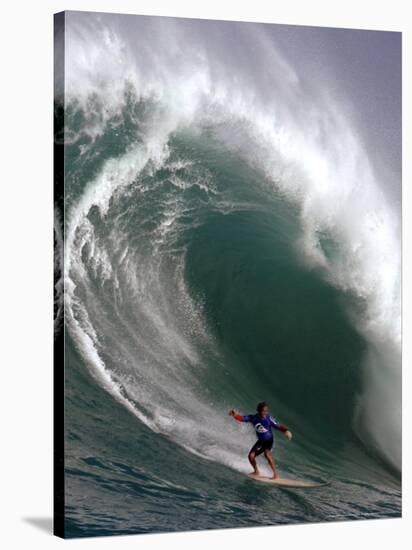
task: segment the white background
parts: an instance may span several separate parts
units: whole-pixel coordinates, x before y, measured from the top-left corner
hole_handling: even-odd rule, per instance
[[[163,548],[198,549],[228,547],[242,549],[259,547],[335,549],[348,548],[401,549],[410,547],[411,526],[410,423],[411,406],[407,401],[410,389],[410,340],[407,333],[410,315],[408,283],[411,279],[410,254],[410,192],[408,188],[411,172],[406,152],[411,152],[410,130],[411,126],[411,27],[407,1],[347,0],[343,2],[320,0],[253,1],[235,0],[209,0],[200,4],[191,0],[127,0],[39,1],[5,0],[0,16],[0,261],[0,404],[1,408],[0,459],[0,543],[3,548],[54,548],[66,545],[75,548],[126,548],[157,549]],[[52,517],[52,288],[53,273],[52,252],[53,239],[52,192],[53,13],[64,9],[228,19],[403,31],[404,163],[404,239],[404,362],[403,394],[404,454],[403,464],[404,504],[402,519],[329,524],[224,530],[164,535],[140,535],[63,541],[51,535]]]

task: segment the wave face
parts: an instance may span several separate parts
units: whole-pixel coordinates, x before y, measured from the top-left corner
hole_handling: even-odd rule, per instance
[[[273,45],[262,25],[68,13],[66,30],[65,157],[65,236],[64,277],[68,364],[69,444],[76,450],[69,458],[69,514],[73,535],[91,534],[90,524],[99,525],[99,532],[137,532],[124,506],[120,511],[113,495],[129,494],[130,488],[154,501],[162,520],[149,518],[140,531],[233,526],[233,513],[243,525],[256,524],[255,489],[247,487],[243,506],[232,486],[236,471],[248,472],[245,455],[254,438],[248,430],[227,419],[227,410],[234,406],[250,413],[261,398],[269,401],[273,412],[294,429],[293,449],[280,446],[281,471],[291,476],[337,477],[342,503],[337,509],[332,492],[322,507],[314,496],[298,502],[285,497],[285,515],[262,519],[263,524],[334,518],[377,517],[399,514],[401,358],[400,349],[400,267],[399,216],[386,196],[357,135],[336,100],[297,73]],[[221,515],[210,512],[201,520],[174,519],[170,498],[179,502],[222,503]],[[90,483],[100,515],[84,509],[78,497],[77,477]],[[117,514],[110,525],[97,495],[103,485],[111,493]],[[116,441],[98,439],[97,432],[109,422],[116,425]],[[156,462],[157,448],[170,458],[163,467]],[[136,448],[135,437],[145,443]],[[229,491],[224,498],[219,487]]]

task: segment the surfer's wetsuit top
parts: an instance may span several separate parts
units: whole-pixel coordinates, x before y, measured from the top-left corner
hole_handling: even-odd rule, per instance
[[[240,422],[251,422],[255,429],[258,439],[250,451],[258,455],[265,451],[264,450],[272,448],[274,440],[272,430],[274,428],[282,432],[286,432],[288,430],[287,426],[281,424],[271,416],[262,417],[258,414],[244,415],[239,415],[237,414],[233,417]]]

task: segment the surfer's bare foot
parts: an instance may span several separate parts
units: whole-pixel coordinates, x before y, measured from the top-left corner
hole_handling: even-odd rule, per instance
[[[260,476],[260,471],[258,470],[256,471],[254,471],[249,475],[254,476]]]
[[[280,477],[276,474],[275,474],[270,478],[273,479],[277,479]]]

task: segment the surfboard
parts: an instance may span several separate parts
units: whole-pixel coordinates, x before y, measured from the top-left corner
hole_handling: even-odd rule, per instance
[[[301,480],[282,478],[273,479],[267,476],[256,476],[251,474],[247,474],[249,478],[257,481],[269,484],[276,486],[287,488],[307,488],[305,489],[323,487],[328,485],[331,483],[328,481],[320,482],[316,482]]]

